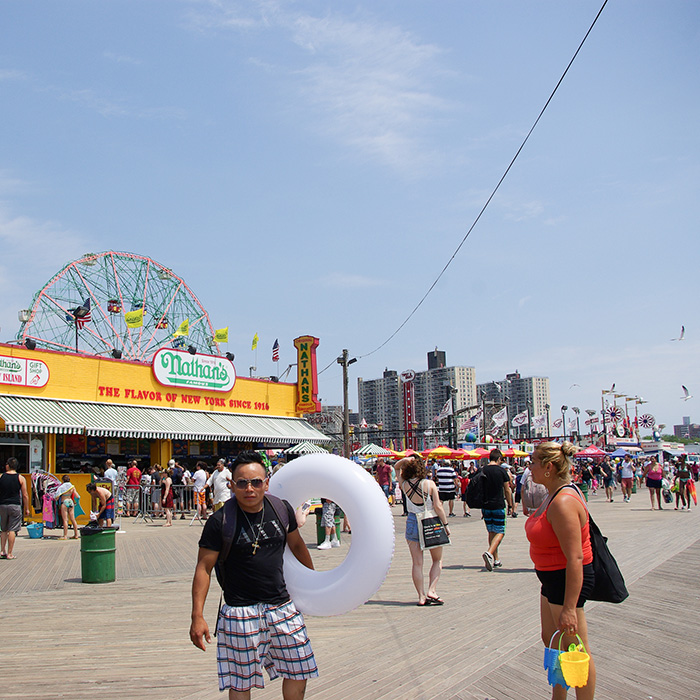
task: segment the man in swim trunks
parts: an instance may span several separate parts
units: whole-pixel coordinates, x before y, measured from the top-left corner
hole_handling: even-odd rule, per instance
[[[88,483],[86,489],[90,495],[92,500],[91,511],[97,511],[97,522],[99,526],[111,527],[114,519],[115,511],[115,505],[113,495],[109,490],[94,483]]]
[[[204,651],[212,636],[202,613],[210,584],[211,573],[226,545],[223,534],[224,515],[231,518],[231,509],[235,508],[235,524],[228,555],[219,567],[225,603],[221,609],[217,623],[217,658],[220,691],[229,689],[229,700],[248,700],[253,687],[264,688],[262,669],[266,669],[271,679],[282,676],[282,695],[285,700],[303,700],[308,678],[316,677],[318,672],[302,615],[296,609],[287,591],[282,568],[285,542],[301,564],[313,569],[312,560],[298,529],[294,511],[287,501],[277,501],[277,507],[265,495],[268,483],[262,458],[257,452],[242,452],[235,460],[231,469],[234,498],[208,518],[202,534],[192,588],[192,619],[189,636],[193,644]],[[287,508],[286,525],[278,513],[278,508]]]
[[[484,489],[484,504],[482,510],[482,515],[488,534],[489,549],[482,554],[486,569],[490,571],[502,565],[499,557],[498,548],[505,535],[506,523],[506,501],[511,511],[513,507],[512,493],[509,474],[503,466],[504,457],[499,449],[493,448],[489,456],[489,462],[483,469],[483,473],[486,478]]]

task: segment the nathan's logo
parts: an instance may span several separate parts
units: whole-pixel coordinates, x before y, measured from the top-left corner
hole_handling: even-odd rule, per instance
[[[154,355],[152,369],[158,382],[167,386],[184,386],[209,390],[227,392],[233,388],[236,378],[235,368],[230,360],[221,357],[210,355],[192,355],[186,352],[170,349],[161,349]]]
[[[15,372],[19,372],[23,367],[23,363],[13,358],[0,357],[0,371]]]
[[[49,368],[43,361],[26,359],[7,356],[0,356],[0,384],[7,384],[40,388],[46,385],[49,379]]]
[[[318,385],[316,359],[316,349],[319,343],[317,338],[309,336],[302,336],[294,340],[294,344],[297,349],[298,369],[297,389],[298,395],[296,410],[303,413],[315,413],[321,411],[321,405],[317,398]]]

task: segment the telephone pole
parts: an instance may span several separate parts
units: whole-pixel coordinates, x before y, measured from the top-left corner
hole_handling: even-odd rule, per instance
[[[345,458],[350,458],[349,412],[348,393],[348,366],[356,362],[357,358],[348,359],[349,354],[347,349],[343,349],[342,356],[337,358],[337,363],[341,365],[343,369],[343,449]]]

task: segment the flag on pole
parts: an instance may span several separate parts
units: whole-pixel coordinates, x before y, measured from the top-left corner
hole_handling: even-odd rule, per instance
[[[558,418],[553,421],[552,426],[557,429],[561,427],[563,423],[563,419],[562,418]]]
[[[279,352],[279,344],[278,339],[276,339],[273,345],[272,350],[272,361],[274,362],[278,362],[280,357]]]
[[[473,415],[467,420],[462,423],[459,427],[460,432],[463,431],[469,431],[476,430],[481,422],[482,413],[480,408],[479,411]]]
[[[507,421],[507,407],[505,407],[492,416],[492,420],[495,426],[498,428],[502,427]]]
[[[434,422],[437,422],[453,414],[452,405],[452,400],[448,399],[445,403],[441,410],[439,414],[435,417]]]
[[[568,428],[570,432],[572,432],[576,430],[577,426],[577,422],[576,418],[574,418],[569,420],[568,424]]]
[[[124,316],[126,324],[128,328],[137,328],[143,326],[143,316],[144,312],[143,308],[141,308],[136,310],[125,312]]]
[[[81,317],[76,317],[76,321],[78,328],[84,327],[86,323],[91,321],[91,313],[90,298],[88,298],[83,302],[82,307],[88,311]]]
[[[189,336],[189,319],[185,319],[179,326],[177,330],[173,334],[174,337],[185,336]]]
[[[229,343],[228,331],[228,327],[224,327],[226,328],[216,329],[214,336],[214,341],[218,343]]]
[[[534,428],[542,428],[546,427],[546,414],[541,414],[532,418],[531,425]]]
[[[255,350],[257,346],[259,339],[257,332],[256,334],[255,332],[252,342],[251,350]]]
[[[512,419],[511,423],[513,427],[519,427],[528,424],[528,411],[526,410],[519,413]]]

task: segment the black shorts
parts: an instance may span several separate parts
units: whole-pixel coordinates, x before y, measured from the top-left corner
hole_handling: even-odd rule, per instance
[[[453,500],[456,498],[456,492],[454,491],[439,491],[439,497],[441,502],[443,502]]]
[[[557,605],[563,605],[565,590],[566,569],[558,569],[560,570],[546,571],[536,570],[537,576],[541,583],[541,594],[547,599],[549,603]],[[592,593],[595,580],[593,564],[591,563],[583,566],[583,581],[581,591],[576,606],[578,608],[583,608],[584,604]]]

